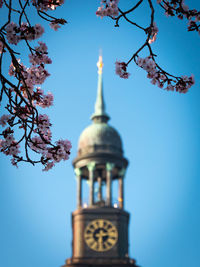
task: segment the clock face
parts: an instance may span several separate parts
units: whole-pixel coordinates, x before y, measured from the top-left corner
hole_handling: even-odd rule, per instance
[[[118,239],[118,232],[116,227],[110,221],[102,219],[96,219],[98,220],[94,220],[88,224],[86,228],[85,227],[84,237],[86,244],[93,250],[101,252],[110,250],[116,243]]]

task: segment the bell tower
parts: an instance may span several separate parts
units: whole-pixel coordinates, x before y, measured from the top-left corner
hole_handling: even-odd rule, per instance
[[[72,248],[72,257],[66,260],[66,264],[62,267],[98,267],[102,266],[117,267],[137,267],[135,260],[129,258],[128,253],[129,242],[128,237],[129,213],[124,210],[124,181],[126,169],[128,165],[128,161],[123,154],[122,142],[120,136],[116,130],[108,124],[109,117],[106,112],[103,94],[102,72],[103,66],[101,55],[97,64],[98,70],[98,83],[97,96],[94,114],[91,116],[92,124],[85,129],[80,136],[79,140],[77,157],[73,160],[73,165],[77,181],[77,208],[72,214],[72,229],[73,233]],[[88,187],[86,200],[82,195],[86,185]],[[117,201],[114,201],[113,193],[117,194]],[[115,184],[115,189],[112,185]]]

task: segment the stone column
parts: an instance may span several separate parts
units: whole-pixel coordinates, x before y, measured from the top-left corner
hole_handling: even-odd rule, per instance
[[[98,200],[101,201],[102,201],[102,178],[100,177],[98,177],[97,181],[98,179]]]
[[[80,168],[75,168],[74,170],[76,175],[77,181],[77,207],[78,209],[82,207],[82,178],[81,176],[82,172]]]
[[[122,169],[119,173],[120,178],[119,179],[119,195],[118,199],[119,203],[119,208],[124,209],[124,177],[126,169]]]
[[[94,174],[95,166],[95,162],[90,162],[87,166],[89,173],[89,183],[90,187],[89,192],[89,206],[93,205],[94,203]]]
[[[106,203],[109,207],[110,206],[112,205],[112,170],[114,166],[114,164],[112,163],[106,163]]]

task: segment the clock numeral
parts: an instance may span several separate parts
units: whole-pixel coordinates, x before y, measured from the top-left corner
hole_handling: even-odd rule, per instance
[[[89,227],[91,231],[92,229],[92,233],[95,229],[95,228],[93,224],[92,223]]]
[[[114,238],[109,238],[107,242],[108,242],[112,245],[116,243],[116,238],[112,239]]]
[[[85,237],[85,239],[92,239],[93,237],[93,235],[91,234],[86,234]]]
[[[95,243],[94,241],[90,247],[92,247],[90,248],[96,250],[97,246],[98,248],[98,244],[95,240]]]
[[[91,242],[88,242],[89,247],[92,247],[95,242],[94,240],[91,240]],[[90,241],[90,240],[89,239],[89,241]]]
[[[98,245],[99,245],[98,248],[99,251],[103,251],[103,243],[99,242]]]
[[[99,227],[102,228],[104,227],[104,221],[103,220],[99,220]]]
[[[108,242],[105,242],[104,244],[104,248],[107,249],[111,248],[112,246],[113,245]]]
[[[109,234],[114,233],[116,233],[116,230],[113,228],[109,229],[108,230]]]
[[[112,227],[110,224],[106,224],[105,229],[107,230]]]
[[[116,236],[109,236],[109,240],[110,239],[115,241],[117,238]]]

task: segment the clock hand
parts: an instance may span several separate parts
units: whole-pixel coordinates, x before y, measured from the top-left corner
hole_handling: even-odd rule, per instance
[[[99,233],[96,234],[96,238],[97,237],[99,242],[102,243],[103,243],[103,238],[104,236],[108,236],[108,233],[103,232],[103,230],[100,230]]]

